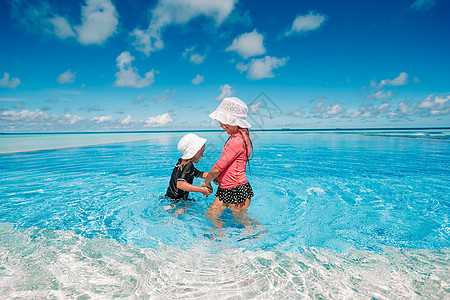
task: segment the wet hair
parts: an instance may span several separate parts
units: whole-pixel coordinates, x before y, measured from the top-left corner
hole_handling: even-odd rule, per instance
[[[248,128],[244,128],[238,127],[239,132],[244,142],[244,147],[246,151],[246,156],[247,158],[250,175],[251,175],[250,162],[251,159],[253,159],[254,154],[253,150],[253,146],[252,141],[250,137],[250,133]],[[248,146],[243,134],[242,131],[244,131],[247,135],[248,139],[251,149],[251,153],[252,157],[250,159],[250,156],[248,150]]]
[[[191,159],[181,159],[181,161],[179,165],[177,167],[177,171],[176,175],[178,178],[178,172],[181,170],[179,169],[183,167],[191,161]]]
[[[249,162],[253,157],[253,145],[250,137],[250,133],[248,129],[246,128],[244,128],[238,127],[239,132],[244,142],[244,147],[246,151],[246,155]],[[248,151],[248,146],[243,134],[242,133],[243,130],[247,135],[251,149],[252,158],[250,158]]]
[[[192,158],[188,159],[181,159],[181,161],[179,165],[178,164],[178,168],[185,166],[186,164],[190,162]]]

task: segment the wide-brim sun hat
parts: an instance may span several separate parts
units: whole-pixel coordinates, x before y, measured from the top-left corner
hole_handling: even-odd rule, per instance
[[[243,101],[236,97],[225,97],[214,112],[209,115],[212,119],[216,120],[223,124],[234,126],[238,126],[242,128],[250,128],[251,126],[246,120],[248,111],[248,107]]]
[[[199,137],[196,134],[190,133],[185,135],[180,139],[177,149],[182,153],[182,159],[190,159],[195,156],[198,151],[204,146],[207,140],[207,139]]]

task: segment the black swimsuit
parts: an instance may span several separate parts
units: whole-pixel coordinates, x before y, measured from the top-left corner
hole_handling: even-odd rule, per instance
[[[166,196],[176,201],[188,199],[189,192],[177,188],[177,181],[185,181],[191,184],[193,183],[194,177],[199,177],[203,175],[203,173],[195,168],[193,163],[190,160],[185,166],[180,166],[182,160],[180,158],[177,163],[173,170],[167,191]]]

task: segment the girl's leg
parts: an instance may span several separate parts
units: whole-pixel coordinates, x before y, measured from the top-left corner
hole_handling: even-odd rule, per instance
[[[216,197],[214,201],[210,206],[208,211],[206,214],[216,228],[221,229],[223,225],[223,222],[219,220],[219,218],[223,212],[223,211],[229,206],[221,201],[220,201],[218,197]]]
[[[230,208],[232,211],[233,215],[240,223],[246,227],[250,226],[255,224],[255,222],[248,217],[247,210],[250,205],[251,201],[251,199],[246,199],[246,201],[242,204],[232,204],[231,203]]]
[[[187,208],[192,206],[194,204],[192,203],[188,203],[190,204],[186,204],[181,207],[176,211],[174,215],[176,216],[181,215],[186,213]]]

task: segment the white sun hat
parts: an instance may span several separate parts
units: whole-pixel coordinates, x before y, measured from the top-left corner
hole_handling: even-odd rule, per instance
[[[207,139],[202,138],[192,133],[188,133],[181,138],[178,144],[178,149],[182,154],[182,159],[189,159],[195,156],[196,154],[203,146],[206,143]]]
[[[247,118],[248,108],[246,104],[238,98],[234,97],[228,97],[224,98],[215,111],[209,115],[213,119],[219,121],[220,123],[234,126],[238,126],[242,128],[250,128],[251,126],[245,119]]]

